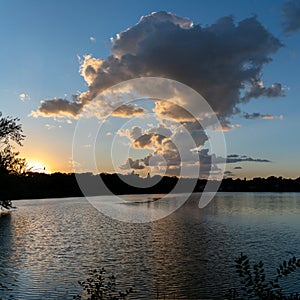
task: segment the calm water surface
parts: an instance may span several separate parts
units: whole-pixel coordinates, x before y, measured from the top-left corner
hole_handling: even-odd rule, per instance
[[[236,284],[234,261],[241,251],[247,254],[253,261],[263,260],[266,264],[267,273],[271,275],[279,262],[294,255],[300,258],[300,194],[243,193],[219,193],[205,209],[197,209],[197,194],[185,205],[167,218],[152,223],[142,224],[129,224],[114,220],[100,213],[83,198],[32,200],[22,200],[13,202],[19,208],[8,215],[1,215],[0,223],[0,299],[70,299],[81,291],[77,281],[84,279],[91,268],[100,266],[115,274],[122,290],[127,286],[133,286],[136,292],[131,299],[156,299],[157,290],[163,299],[220,299],[227,289]],[[294,274],[283,286],[289,291],[300,291],[300,275]]]

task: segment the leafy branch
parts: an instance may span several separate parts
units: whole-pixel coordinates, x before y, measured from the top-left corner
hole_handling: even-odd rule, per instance
[[[255,263],[252,267],[247,256],[242,253],[235,261],[236,265],[236,271],[240,279],[240,289],[233,288],[228,291],[226,295],[226,299],[232,299],[230,300],[241,299],[257,299],[261,300],[278,299],[300,299],[300,295],[298,293],[294,294],[286,295],[283,291],[280,285],[280,280],[285,277],[294,272],[300,267],[300,259],[298,259],[294,256],[287,261],[284,260],[277,269],[277,273],[273,280],[267,281],[263,262]]]
[[[84,281],[77,281],[82,288],[85,293],[85,296],[78,295],[73,297],[73,299],[102,300],[127,300],[129,296],[133,291],[132,288],[126,289],[125,292],[117,291],[116,288],[116,278],[114,275],[108,276],[106,275],[106,271],[103,267],[89,271],[89,277]]]

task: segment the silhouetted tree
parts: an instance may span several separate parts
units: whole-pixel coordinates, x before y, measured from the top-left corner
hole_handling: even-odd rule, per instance
[[[19,175],[25,173],[26,169],[26,163],[25,159],[19,158],[19,152],[14,151],[13,143],[21,146],[24,137],[21,124],[19,124],[19,119],[8,116],[9,117],[3,117],[0,111],[0,172],[1,182],[7,175]],[[12,208],[11,201],[7,199],[7,195],[0,195],[0,207],[8,208]]]

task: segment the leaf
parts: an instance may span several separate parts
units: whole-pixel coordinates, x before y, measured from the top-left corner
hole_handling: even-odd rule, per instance
[[[245,265],[249,265],[249,259],[245,259],[247,260],[243,261],[242,265],[247,266]]]
[[[247,259],[248,258],[247,255],[243,255],[243,253],[241,253],[241,260],[243,260],[243,261]]]
[[[279,268],[277,268],[277,273],[280,274],[281,273]]]
[[[285,260],[284,259],[283,264],[284,268],[286,268],[287,264]]]
[[[290,272],[294,272],[296,270],[291,266],[289,266],[288,269]]]

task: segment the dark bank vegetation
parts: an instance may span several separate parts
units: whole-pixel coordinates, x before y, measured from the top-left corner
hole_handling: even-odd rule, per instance
[[[126,175],[111,174],[103,173],[95,176],[91,173],[75,174],[56,173],[48,174],[41,173],[27,172],[20,174],[8,173],[0,174],[1,188],[0,196],[1,200],[6,199],[12,200],[17,199],[59,198],[62,197],[80,197],[84,195],[78,184],[77,179],[87,183],[84,192],[85,196],[104,195],[108,193],[107,189],[102,186],[99,176],[110,191],[115,194],[145,194],[168,193],[172,190],[178,181],[176,177],[166,177],[141,178],[134,174]],[[294,179],[285,179],[281,177],[272,177],[265,178],[255,178],[251,180],[231,179],[224,179],[220,186],[219,191],[226,192],[300,192],[300,178]],[[185,178],[180,180],[186,181],[178,192],[190,192],[190,183],[192,179]],[[202,192],[207,180],[198,179],[194,192]],[[123,181],[124,177],[128,183],[132,176],[139,186],[149,186],[144,188],[132,186]],[[152,181],[157,183],[152,186]]]

